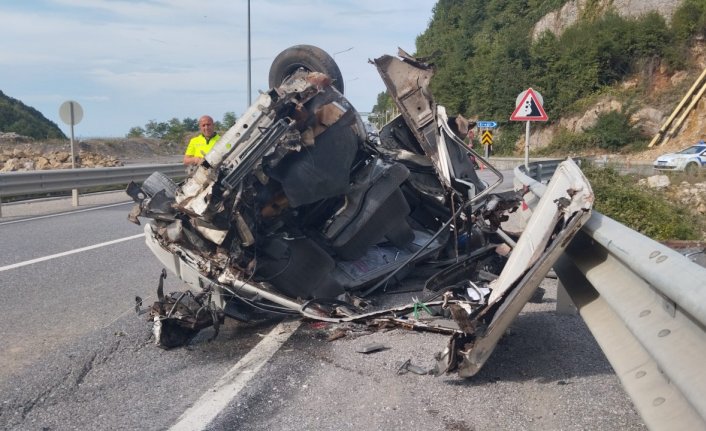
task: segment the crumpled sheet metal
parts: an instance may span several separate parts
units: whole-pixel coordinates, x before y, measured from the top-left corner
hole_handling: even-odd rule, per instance
[[[493,290],[488,304],[477,316],[478,320],[490,320],[485,329],[472,336],[453,335],[447,348],[438,358],[440,372],[448,372],[457,371],[460,377],[471,377],[479,371],[493,351],[499,340],[512,322],[531,297],[548,272],[572,239],[590,217],[593,200],[593,193],[588,181],[575,163],[569,158],[559,166],[531,217],[500,277],[491,283]],[[558,225],[562,229],[555,232]]]

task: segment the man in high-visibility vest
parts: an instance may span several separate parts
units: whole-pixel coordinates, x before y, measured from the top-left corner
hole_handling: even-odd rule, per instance
[[[215,131],[213,118],[205,114],[204,116],[200,117],[198,122],[201,133],[197,136],[191,139],[186,150],[183,161],[184,165],[198,165],[202,162],[204,157],[211,149],[216,142],[221,138]]]

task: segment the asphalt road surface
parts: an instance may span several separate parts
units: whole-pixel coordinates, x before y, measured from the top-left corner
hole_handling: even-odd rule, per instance
[[[228,320],[214,340],[212,329],[205,330],[187,347],[165,351],[154,346],[149,321],[134,312],[134,296],[142,296],[147,304],[152,301],[161,267],[144,244],[140,228],[125,221],[130,205],[120,192],[81,197],[81,207],[72,209],[69,199],[46,200],[29,204],[3,204],[0,222],[0,284],[4,294],[0,306],[0,364],[0,430],[162,430],[166,429],[251,430],[387,430],[392,429],[463,430],[644,430],[644,426],[600,349],[578,315],[556,314],[556,280],[546,279],[539,294],[523,310],[479,374],[470,379],[400,372],[400,364],[407,361],[423,372],[434,366],[434,354],[445,347],[447,336],[401,330],[379,331],[357,325],[334,325],[295,320],[242,323]],[[165,290],[183,290],[183,285],[170,275]],[[384,349],[366,354],[357,352],[372,343],[382,344]]]

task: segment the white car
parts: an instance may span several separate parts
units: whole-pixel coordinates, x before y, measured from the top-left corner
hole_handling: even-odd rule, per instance
[[[685,171],[686,173],[693,174],[700,168],[706,168],[706,142],[702,140],[697,144],[676,153],[671,153],[663,155],[657,158],[654,163],[654,168],[658,170],[671,171]]]

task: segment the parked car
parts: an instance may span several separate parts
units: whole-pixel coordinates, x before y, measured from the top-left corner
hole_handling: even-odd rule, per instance
[[[706,167],[706,142],[702,140],[697,144],[689,147],[676,153],[669,153],[658,157],[654,163],[654,168],[661,171],[683,171],[689,174],[696,174],[700,168]]]
[[[567,244],[590,215],[593,193],[583,174],[570,159],[561,164],[520,237],[504,231],[502,225],[522,203],[524,190],[496,192],[503,175],[463,143],[463,119],[448,116],[444,107],[435,103],[428,88],[434,66],[400,51],[399,57],[384,55],[373,62],[401,113],[376,134],[369,133],[359,115],[343,94],[341,71],[331,57],[317,46],[297,45],[282,52],[273,62],[269,76],[271,85],[220,139],[191,176],[178,185],[157,171],[141,185],[131,183],[126,191],[136,203],[128,218],[135,223],[149,219],[144,228],[147,245],[167,269],[192,286],[192,290],[165,294],[163,270],[150,313],[156,344],[166,348],[187,344],[202,328],[219,325],[225,317],[246,321],[280,315],[293,315],[326,322],[357,322],[439,332],[451,335],[448,348],[438,355],[437,373],[457,371],[462,377],[477,373],[506,329],[530,297]],[[415,292],[404,305],[381,309],[369,304],[369,299],[383,294],[408,276],[428,274],[424,292]],[[419,316],[420,309],[438,315],[446,324],[433,324]],[[470,160],[480,159],[487,168],[481,177]]]

